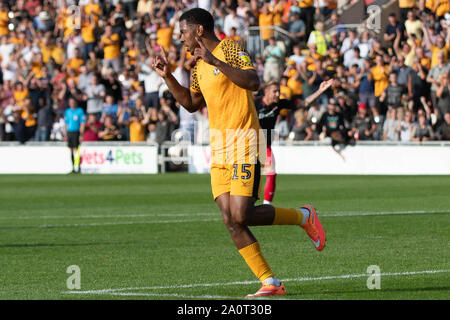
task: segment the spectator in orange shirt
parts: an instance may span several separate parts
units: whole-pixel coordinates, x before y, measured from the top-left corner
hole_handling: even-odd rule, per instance
[[[87,14],[89,15],[82,16],[81,25],[81,33],[84,43],[84,60],[88,60],[89,52],[93,51],[96,45],[96,41],[95,32],[96,24],[95,17],[91,14]]]
[[[158,38],[157,43],[164,48],[164,50],[168,51],[170,46],[172,45],[173,40],[173,36],[174,24],[170,25],[169,24],[166,18],[161,18],[159,27],[156,33],[156,34]]]
[[[99,45],[103,50],[104,57],[103,58],[104,64],[107,68],[109,66],[113,68],[115,72],[120,72],[121,68],[120,49],[120,39],[118,34],[113,32],[112,26],[108,24],[105,28],[105,32],[102,37]]]
[[[123,107],[120,113],[118,120],[118,124],[128,127],[129,131],[129,142],[142,142],[146,141],[146,127],[150,121],[150,115],[152,110],[148,109],[146,113],[145,110],[136,108],[132,109]],[[126,121],[125,116],[128,112],[130,118]]]
[[[84,60],[82,57],[80,48],[75,48],[75,52],[74,57],[67,61],[66,66],[64,66],[68,69],[72,69],[76,71],[77,75],[80,73],[80,67],[84,64]]]
[[[31,99],[27,98],[23,101],[23,106],[21,115],[22,117],[25,121],[25,136],[26,142],[35,136],[36,127],[35,110],[31,103]]]
[[[25,99],[27,99],[29,95],[28,89],[24,87],[23,83],[21,82],[17,82],[14,86],[14,97],[16,104],[23,108]]]
[[[10,19],[9,21],[8,12],[8,8],[6,8],[4,2],[2,2],[4,1],[0,2],[0,36],[4,36],[8,35],[9,31],[8,26]]]
[[[273,14],[274,13],[270,12],[269,7],[267,3],[264,3],[264,4],[259,14],[259,25],[261,29],[261,36],[264,41],[264,47],[267,46],[269,40],[273,35],[273,30],[268,27],[273,27],[274,23],[274,19]]]

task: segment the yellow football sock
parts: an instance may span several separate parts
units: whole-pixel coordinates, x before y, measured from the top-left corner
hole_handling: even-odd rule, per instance
[[[275,276],[271,269],[261,252],[259,242],[255,242],[239,250],[239,252],[243,257],[247,264],[255,275],[261,282],[270,277]]]
[[[300,225],[303,220],[303,215],[301,211],[299,210],[293,209],[279,208],[275,207],[275,216],[272,225]]]

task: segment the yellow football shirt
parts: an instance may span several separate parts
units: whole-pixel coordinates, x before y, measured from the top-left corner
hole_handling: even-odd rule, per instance
[[[270,27],[274,25],[274,17],[272,13],[267,14],[260,13],[259,18],[259,26],[264,29],[261,29],[261,36],[264,40],[268,40],[274,34],[272,29],[268,29],[264,27]]]
[[[39,44],[41,50],[42,56],[43,59],[42,59],[44,63],[48,63],[51,57],[51,55],[53,47],[52,45],[47,46],[41,41]]]
[[[54,60],[56,64],[62,65],[64,63],[65,57],[65,53],[64,48],[58,47],[53,47],[51,51],[51,56]]]
[[[141,142],[146,140],[145,133],[145,125],[144,125],[140,122],[131,122],[129,125],[130,138],[130,142]]]
[[[388,72],[388,68],[386,65],[384,68],[377,66],[375,66],[371,68],[371,70],[374,82],[374,95],[377,97],[381,96],[381,95],[389,84],[389,81],[387,76]]]
[[[283,99],[291,99],[292,95],[292,91],[290,87],[286,86],[280,85],[280,98]]]
[[[25,90],[19,91],[14,90],[13,95],[14,93],[14,98],[16,102],[19,106],[23,106],[24,100],[29,97],[29,93],[27,89],[23,89]]]
[[[411,8],[415,7],[415,5],[416,1],[414,0],[399,0],[399,7],[402,8]]]
[[[210,133],[210,142],[211,150],[218,155],[228,151],[232,151],[235,144],[236,136],[234,136],[234,140],[226,139],[233,132],[239,131],[245,134],[254,132],[257,139],[260,134],[260,128],[259,121],[254,102],[252,91],[241,88],[234,83],[217,68],[207,63],[202,60],[198,60],[192,72],[192,80],[190,90],[202,94],[205,100],[208,109]],[[224,39],[219,44],[212,53],[216,58],[236,68],[244,70],[255,69],[251,61],[249,54],[236,42],[230,40]]]
[[[25,126],[28,127],[32,127],[36,125],[37,123],[35,117],[34,117],[32,112],[30,112],[26,109],[24,108],[22,111],[21,116],[25,121]],[[34,107],[33,110],[31,111],[34,111]]]
[[[94,34],[95,26],[89,23],[85,23],[82,25],[81,34],[83,39],[85,43],[91,43],[96,42],[95,33]]]
[[[432,54],[431,63],[431,67],[433,67],[437,65],[438,64],[438,60],[437,55],[439,52],[443,52],[444,56],[444,61],[446,64],[448,55],[449,51],[450,53],[450,48],[449,46],[445,46],[442,48],[440,48],[434,45],[431,45],[431,50],[430,50]]]
[[[118,34],[112,34],[110,39],[106,36],[101,37],[101,42],[104,43],[104,59],[112,59],[116,58],[120,56],[120,45],[118,42],[120,39]]]
[[[162,28],[158,29],[156,33],[158,38],[157,43],[158,44],[163,47],[166,51],[170,49],[168,48],[172,45],[173,39],[172,39],[174,27],[172,26],[170,27]]]
[[[69,68],[76,70],[77,73],[81,72],[80,71],[80,67],[84,64],[84,60],[85,59],[81,58],[74,57],[70,59],[68,65]]]
[[[297,72],[295,69],[291,69],[288,73],[287,75],[289,78],[287,83],[287,87],[290,89],[292,94],[294,95],[298,95],[302,94],[302,83],[294,76],[298,73]]]
[[[85,6],[84,7],[84,11],[86,15],[92,14],[95,16],[99,16],[102,14],[102,10],[100,4],[96,3],[90,3]]]
[[[300,0],[299,2],[298,0],[298,5],[302,8],[309,7],[313,7],[314,5],[314,1],[312,0]]]
[[[6,11],[1,11],[0,14],[0,35],[3,36],[8,35],[9,31],[8,27],[9,21],[8,12]]]

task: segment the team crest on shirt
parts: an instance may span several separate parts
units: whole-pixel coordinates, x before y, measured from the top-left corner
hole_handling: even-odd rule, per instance
[[[216,66],[213,70],[213,74],[216,75],[216,76],[220,74],[220,71]]]
[[[251,63],[251,59],[249,55],[245,52],[238,52],[238,55],[241,60],[246,63]]]

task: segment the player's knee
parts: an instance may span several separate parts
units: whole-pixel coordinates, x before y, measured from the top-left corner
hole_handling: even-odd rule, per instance
[[[231,211],[231,215],[233,222],[234,223],[240,225],[248,225],[249,221],[249,216],[247,208],[237,208]]]
[[[232,227],[233,223],[233,220],[230,212],[228,211],[224,212],[222,212],[222,218],[224,225],[228,228]]]

